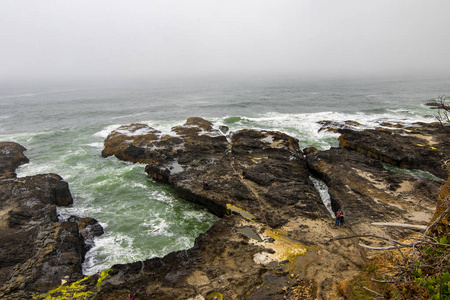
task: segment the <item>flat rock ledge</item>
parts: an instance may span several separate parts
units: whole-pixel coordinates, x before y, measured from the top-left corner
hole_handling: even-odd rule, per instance
[[[71,281],[83,278],[81,266],[88,248],[79,232],[78,222],[63,222],[58,219],[56,207],[71,205],[73,201],[68,184],[57,174],[46,174],[17,178],[15,171],[18,166],[29,161],[23,153],[26,149],[18,144],[10,142],[0,142],[0,287],[0,299],[31,299],[35,293],[45,292],[61,285],[62,280]]]
[[[436,200],[444,178],[444,162],[448,157],[448,130],[433,124],[417,124],[410,128],[393,124],[396,129],[379,129],[374,131],[349,129],[348,125],[358,127],[356,123],[336,124],[324,123],[324,130],[341,131],[340,147],[321,152],[313,148],[301,150],[297,139],[279,132],[251,130],[230,131],[225,127],[215,128],[213,124],[201,118],[189,118],[184,125],[174,127],[169,135],[143,124],[123,125],[107,137],[102,155],[106,157],[113,155],[122,160],[147,164],[145,170],[155,181],[172,185],[180,197],[202,205],[221,218],[211,229],[197,238],[193,248],[172,253],[164,257],[129,264],[112,266],[95,299],[110,299],[125,298],[129,292],[142,299],[343,299],[336,288],[339,282],[356,274],[373,253],[358,244],[381,246],[365,238],[332,239],[336,237],[363,234],[371,234],[399,239],[415,232],[414,227],[403,229],[373,225],[373,223],[399,223],[426,226],[436,210]],[[321,179],[328,186],[332,210],[342,209],[346,216],[345,226],[335,226],[332,214],[327,209],[312,182],[313,177]],[[408,168],[428,171],[438,177],[406,172],[397,168]],[[427,159],[437,166],[432,171],[427,165]],[[416,161],[427,153],[426,160]]]

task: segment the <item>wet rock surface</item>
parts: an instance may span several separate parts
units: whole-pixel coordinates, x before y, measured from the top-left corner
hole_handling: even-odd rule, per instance
[[[22,146],[16,143],[10,142],[0,142],[0,179],[5,178],[12,178],[16,177],[15,171],[17,167],[21,165],[29,162],[23,153],[26,149]]]
[[[226,216],[214,224],[208,231],[197,238],[194,247],[186,250],[171,253],[162,258],[157,258],[130,264],[114,266],[102,284],[102,289],[96,298],[101,299],[110,299],[124,297],[129,293],[135,294],[138,299],[192,299],[201,296],[207,299],[213,299],[220,296],[224,299],[239,299],[249,294],[263,283],[265,277],[285,277],[289,274],[285,266],[275,263],[266,265],[255,263],[254,259],[261,253],[265,253],[266,248],[249,242],[249,238],[236,229],[244,225],[242,218],[235,216]],[[270,291],[275,295],[283,297],[284,293],[280,284]],[[291,285],[295,284],[295,280],[291,280]],[[268,296],[266,291],[263,295]]]
[[[402,223],[418,225],[426,225],[436,208],[436,200],[442,181],[438,179],[431,179],[423,178],[409,174],[394,172],[388,169],[379,160],[373,159],[355,151],[351,151],[341,148],[335,148],[330,150],[307,154],[308,165],[313,173],[327,184],[332,204],[333,210],[341,209],[344,213],[347,225],[354,231],[359,233],[366,232],[371,232],[375,234],[382,234],[389,233],[392,238],[400,238],[398,234],[408,234],[412,232],[408,230],[400,231],[393,229],[370,228],[370,224],[375,222]]]
[[[447,171],[444,163],[450,159],[450,129],[448,127],[442,127],[439,123],[429,124],[418,123],[413,126],[404,126],[397,124],[384,124],[390,125],[390,129],[385,127],[358,131],[345,129],[337,131],[341,133],[339,139],[341,148],[359,152],[366,156],[371,157],[394,166],[407,169],[417,169],[427,171],[442,179],[447,179]]]
[[[249,130],[231,132],[225,127],[216,128],[209,122],[201,118],[190,118],[184,125],[174,127],[169,135],[142,123],[123,126],[112,132],[105,141],[104,157],[113,155],[122,160],[147,164],[146,171],[155,181],[172,185],[182,198],[201,204],[222,218],[196,239],[194,247],[157,258],[112,267],[102,282],[96,282],[100,275],[95,275],[86,281],[87,288],[96,292],[89,298],[102,299],[126,299],[131,292],[139,299],[343,299],[338,290],[339,283],[357,273],[373,253],[359,244],[382,245],[363,238],[338,239],[343,236],[353,236],[369,234],[399,239],[416,230],[375,225],[382,222],[422,225],[427,225],[436,208],[436,201],[444,176],[438,165],[448,159],[448,132],[435,124],[408,126],[384,123],[382,129],[357,131],[359,124],[349,121],[342,124],[323,121],[323,129],[341,133],[340,147],[322,151],[312,148],[301,150],[298,140],[280,132]],[[335,226],[334,219],[321,200],[311,181],[311,175],[327,183],[333,210],[342,209],[346,217],[345,226]],[[438,177],[421,177],[414,173],[404,172],[394,167],[427,170]],[[88,232],[96,232],[94,220],[75,219],[72,223],[85,228],[93,227]],[[432,173],[427,161],[435,168]]]
[[[302,216],[309,218],[327,218],[329,214],[322,204],[320,197],[309,178],[309,174],[297,139],[279,132],[248,130],[243,130],[225,135],[223,133],[224,129],[214,129],[211,123],[201,118],[189,118],[185,125],[172,128],[173,135],[155,135],[156,129],[150,128],[143,129],[144,125],[133,124],[129,126],[124,126],[111,133],[105,142],[105,150],[102,155],[113,154],[120,159],[124,159],[123,153],[135,152],[140,154],[133,161],[147,162],[146,171],[156,181],[171,184],[182,198],[204,205],[214,214],[222,216],[230,209],[245,210],[255,221],[265,223],[274,228],[280,227],[293,217]],[[144,143],[144,137],[133,134],[138,130],[149,132]],[[120,136],[123,142],[117,142]],[[116,152],[111,145],[116,146]],[[207,188],[202,187],[207,182]]]
[[[82,276],[81,264],[86,250],[84,242],[79,233],[77,224],[72,222],[59,222],[57,214],[56,205],[70,205],[73,201],[67,183],[63,181],[61,177],[55,174],[47,174],[17,178],[14,173],[17,166],[28,161],[23,154],[26,148],[14,143],[0,143],[3,150],[1,159],[3,167],[0,174],[0,299],[30,299],[32,294],[36,292],[47,291],[60,285],[62,278],[77,279]]]
[[[214,129],[211,123],[199,118],[190,118],[185,125],[172,128],[173,135],[155,135],[156,129],[146,128],[149,133],[147,142],[131,133],[144,129],[145,125],[134,124],[122,127],[110,135],[105,142],[105,152],[124,160],[124,153],[135,153],[139,156],[131,161],[147,162],[146,172],[156,181],[171,184],[182,198],[202,204],[219,217],[231,212],[241,216],[254,231],[257,237],[247,234],[252,244],[242,241],[239,246],[254,254],[253,260],[249,257],[238,264],[244,269],[259,263],[266,269],[275,268],[265,275],[262,270],[254,281],[228,283],[236,289],[246,285],[247,292],[230,293],[227,285],[215,285],[221,292],[228,291],[227,299],[282,299],[305,293],[321,299],[333,299],[340,296],[335,293],[337,283],[353,274],[365,263],[368,252],[359,246],[359,242],[370,243],[362,239],[333,240],[333,238],[346,235],[370,234],[401,238],[411,233],[413,229],[400,230],[391,227],[375,226],[375,222],[403,223],[426,225],[435,210],[436,198],[442,181],[438,178],[423,178],[387,167],[386,161],[398,167],[430,170],[426,160],[436,167],[446,156],[446,132],[434,124],[408,128],[398,124],[383,124],[397,129],[355,131],[359,124],[349,121],[342,124],[323,122],[323,129],[341,133],[341,147],[324,151],[309,148],[302,153],[296,139],[278,132],[247,130],[229,132],[226,128]],[[328,185],[333,210],[342,209],[346,217],[345,227],[336,227],[332,216],[326,209],[310,181],[310,173]],[[184,298],[207,297],[208,289],[199,289],[199,283],[182,286],[190,292]],[[215,256],[218,251],[230,251],[225,241],[208,250],[202,256]],[[197,240],[196,247],[206,242],[205,237],[213,238],[217,233],[208,231],[202,239]],[[141,298],[171,298],[168,294],[152,295],[144,293]],[[274,238],[263,238],[261,233],[276,229]],[[211,277],[205,272],[205,287],[211,288]],[[280,241],[280,236],[298,244],[289,246]],[[245,235],[242,224],[229,224]],[[276,255],[284,252],[274,260],[264,260],[265,255]],[[118,152],[110,148],[110,137],[114,139]],[[285,251],[290,247],[305,252],[301,254]],[[258,243],[263,248],[258,254],[253,247]],[[279,294],[273,286],[285,286]],[[221,270],[222,276],[226,277],[229,271]],[[441,176],[442,171],[434,170],[434,174]],[[108,297],[113,294],[111,285]],[[205,181],[207,189],[201,188]],[[119,287],[124,291],[126,284]],[[295,280],[288,280],[291,274]],[[201,265],[209,265],[202,260]],[[134,285],[142,294],[142,289]],[[122,141],[118,142],[120,132]]]

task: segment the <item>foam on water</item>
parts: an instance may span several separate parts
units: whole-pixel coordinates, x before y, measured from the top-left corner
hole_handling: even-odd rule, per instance
[[[195,238],[210,227],[217,218],[196,205],[177,199],[170,187],[154,183],[144,172],[145,165],[123,162],[113,157],[105,159],[100,154],[107,131],[115,129],[119,125],[112,125],[88,134],[67,130],[63,133],[47,132],[25,136],[29,143],[28,147],[32,151],[25,153],[31,162],[17,169],[18,177],[44,173],[56,173],[62,176],[69,184],[74,201],[74,206],[57,208],[61,219],[66,219],[73,214],[82,217],[92,217],[98,220],[105,230],[105,234],[95,239],[95,246],[88,253],[83,268],[85,274],[92,274],[118,263],[125,263],[165,255],[170,252],[182,249],[188,245],[192,246]],[[51,145],[47,141],[57,139]],[[18,139],[23,141],[24,137]]]
[[[328,188],[326,184],[322,181],[310,175],[310,179],[319,193],[323,203],[329,212],[332,218],[336,217],[332,209],[330,196],[328,192]]]
[[[113,131],[117,129],[117,128],[121,126],[120,124],[112,124],[114,125],[109,125],[101,130],[101,131],[94,133],[95,138],[96,137],[100,137],[104,139]]]
[[[337,140],[338,134],[324,130],[320,131],[322,126],[319,122],[324,120],[342,123],[346,121],[355,121],[360,124],[354,127],[355,130],[372,129],[378,127],[389,127],[382,122],[396,123],[397,122],[407,125],[418,122],[430,123],[437,121],[433,116],[423,115],[403,109],[396,109],[390,111],[386,110],[382,113],[373,114],[361,112],[354,113],[332,112],[331,111],[325,112],[298,114],[290,114],[273,112],[269,112],[256,117],[243,117],[239,116],[231,117],[217,118],[213,121],[219,125],[229,126],[232,131],[249,128],[281,131],[293,136],[300,140],[301,147],[313,146],[319,149],[324,150],[338,145]]]
[[[43,173],[58,173],[69,183],[74,202],[72,207],[57,209],[63,219],[73,215],[96,218],[105,229],[105,234],[95,239],[95,246],[89,251],[83,267],[86,274],[92,274],[117,263],[125,263],[164,255],[170,252],[191,247],[199,234],[206,231],[217,219],[202,208],[179,199],[170,187],[154,183],[144,172],[144,165],[126,163],[112,157],[106,159],[101,157],[104,139],[119,126],[134,123],[144,123],[164,134],[175,135],[170,129],[174,126],[184,124],[188,117],[199,116],[211,121],[216,129],[222,124],[234,131],[245,128],[282,131],[299,139],[301,148],[312,146],[322,150],[338,145],[338,134],[320,130],[321,126],[318,121],[327,120],[337,122],[352,120],[360,123],[360,129],[379,127],[384,122],[434,122],[435,118],[425,115],[435,113],[420,104],[437,95],[446,94],[443,89],[448,88],[448,81],[410,82],[356,82],[296,81],[255,84],[223,83],[161,87],[161,86],[130,88],[63,90],[55,88],[39,93],[27,89],[1,93],[0,140],[18,142],[28,149],[25,154],[31,161],[17,170],[19,177]],[[172,172],[179,171],[181,167],[175,163]],[[319,186],[319,191],[325,191],[325,187]]]

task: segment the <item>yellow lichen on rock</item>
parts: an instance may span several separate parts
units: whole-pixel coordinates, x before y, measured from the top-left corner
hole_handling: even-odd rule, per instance
[[[206,300],[223,300],[223,294],[219,292],[211,292],[206,296]]]
[[[272,261],[276,261],[280,262],[285,261],[289,261],[291,266],[299,256],[304,256],[308,252],[307,248],[303,244],[292,239],[276,231],[269,227],[266,227],[264,234],[267,238],[263,238],[262,244],[267,248],[273,249],[274,253],[262,252],[255,254],[254,259],[256,263],[265,264],[269,263]]]
[[[306,247],[301,243],[290,238],[268,227],[264,234],[274,239],[275,240],[271,248],[277,252],[273,254],[279,261],[285,260],[289,260],[292,264],[297,257],[302,255],[306,255],[307,251],[308,251]]]
[[[62,285],[46,293],[38,294],[34,294],[31,299],[54,300],[77,299],[81,300],[90,299],[100,290],[102,281],[107,277],[109,272],[112,269],[108,269],[101,272],[98,280],[96,285],[97,289],[96,291],[89,290],[90,287],[82,283],[92,277],[91,276],[87,276],[79,280],[68,285]]]
[[[244,218],[250,220],[251,220],[255,219],[254,215],[238,207],[231,204],[226,204],[227,213],[228,211],[230,215],[232,211],[233,212],[236,213],[240,215]]]

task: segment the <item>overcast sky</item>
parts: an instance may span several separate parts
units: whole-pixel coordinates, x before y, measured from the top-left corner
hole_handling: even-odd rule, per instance
[[[411,74],[441,77],[450,75],[450,0],[417,1],[413,0],[350,0],[346,1],[298,0],[220,0],[159,1],[145,0],[53,0],[1,0],[0,5],[0,82],[12,79],[131,78],[146,78],[180,76],[252,75],[351,76],[401,76]]]

